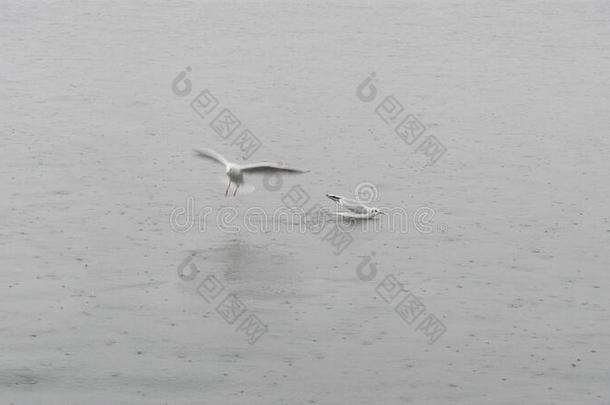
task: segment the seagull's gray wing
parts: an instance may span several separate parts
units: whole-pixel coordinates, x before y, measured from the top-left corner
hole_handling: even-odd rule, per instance
[[[213,150],[209,149],[193,149],[194,153],[199,157],[217,162],[225,166],[225,167],[229,165],[230,163],[221,155],[217,152]]]
[[[282,172],[288,174],[295,174],[304,173],[308,172],[296,169],[281,166],[281,165],[273,163],[262,162],[260,163],[256,163],[245,165],[241,165],[240,168],[244,173],[254,174],[255,173],[261,173]]]
[[[338,204],[341,207],[354,213],[359,214],[365,214],[369,212],[369,208],[367,206],[356,200],[350,199],[340,196],[332,194],[326,194],[327,197]]]

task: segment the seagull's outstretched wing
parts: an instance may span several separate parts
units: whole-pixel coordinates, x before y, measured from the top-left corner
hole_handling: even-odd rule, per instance
[[[245,173],[253,174],[255,173],[259,173],[282,172],[288,174],[295,174],[304,173],[308,172],[296,169],[281,166],[277,164],[273,163],[262,162],[260,163],[256,163],[240,166],[241,170]]]
[[[326,194],[327,197],[338,204],[341,207],[354,213],[359,214],[365,214],[369,211],[367,206],[356,200],[350,199],[340,196],[332,194]]]
[[[194,153],[199,157],[217,162],[225,166],[225,167],[229,165],[230,163],[221,155],[217,152],[213,150],[209,149],[193,149]]]

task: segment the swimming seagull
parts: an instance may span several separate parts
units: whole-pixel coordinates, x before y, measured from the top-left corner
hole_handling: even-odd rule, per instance
[[[340,196],[332,194],[326,194],[327,197],[349,212],[337,212],[337,216],[338,215],[345,218],[356,219],[371,219],[375,217],[380,214],[386,215],[385,213],[374,207],[369,207],[358,200],[350,199]]]
[[[225,194],[227,197],[231,183],[235,183],[236,185],[233,194],[234,197],[240,185],[244,183],[244,173],[249,174],[261,174],[275,172],[280,172],[288,174],[307,173],[304,171],[280,166],[279,164],[264,162],[241,165],[236,163],[230,162],[217,152],[210,149],[194,149],[196,156],[217,162],[225,166],[226,174],[229,180],[229,181]]]

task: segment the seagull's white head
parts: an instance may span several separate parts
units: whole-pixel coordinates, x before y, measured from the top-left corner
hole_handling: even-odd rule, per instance
[[[373,208],[372,207],[371,212],[374,215],[372,216],[376,216],[380,214],[386,215],[385,214],[385,213],[381,211],[377,208]]]

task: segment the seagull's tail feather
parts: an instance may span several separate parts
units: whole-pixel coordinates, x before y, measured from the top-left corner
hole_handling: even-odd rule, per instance
[[[333,201],[337,203],[342,199],[342,197],[332,194],[326,194],[326,198],[327,197]]]

